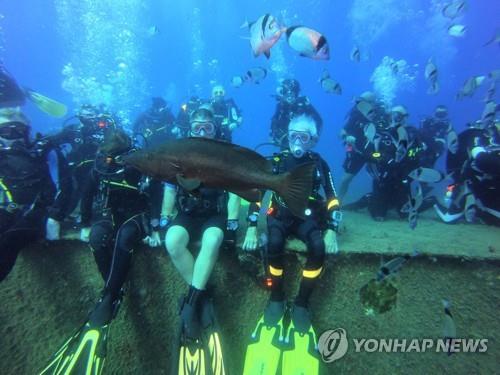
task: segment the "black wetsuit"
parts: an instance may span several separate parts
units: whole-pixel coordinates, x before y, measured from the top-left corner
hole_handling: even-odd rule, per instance
[[[302,114],[307,114],[313,118],[317,126],[318,134],[321,134],[323,122],[321,117],[317,111],[310,102],[308,98],[304,96],[298,98],[294,103],[290,104],[283,100],[278,101],[274,114],[271,120],[271,128],[270,135],[274,143],[284,150],[288,148],[288,140],[287,136],[288,132],[288,127],[291,119]]]
[[[105,291],[111,294],[113,300],[119,298],[121,288],[126,279],[130,265],[133,251],[148,234],[159,225],[163,188],[160,182],[147,179],[134,169],[118,165],[98,153],[94,169],[91,173],[82,198],[81,209],[83,227],[89,227],[94,218],[90,234],[90,244],[99,270],[105,282]],[[94,203],[97,199],[99,217],[92,217]]]
[[[216,227],[225,232],[226,228],[227,212],[227,203],[228,195],[224,190],[207,188],[202,187],[192,194],[181,188],[178,188],[176,205],[178,214],[171,224],[182,226],[189,234],[191,240],[201,239],[203,232],[210,227]]]
[[[420,166],[420,153],[422,149],[416,137],[410,136],[416,133],[416,128],[405,127],[410,137],[407,151],[403,158],[398,163],[396,155],[397,148],[393,141],[398,138],[396,128],[394,128],[379,132],[380,138],[378,149],[370,151],[371,159],[368,163],[367,170],[373,179],[371,195],[369,195],[368,208],[373,218],[385,218],[388,210],[394,208],[402,215],[400,211],[401,207],[407,202],[410,195],[410,187],[411,179],[407,176],[411,171]]]
[[[323,238],[324,231],[328,229],[337,230],[337,223],[331,220],[331,211],[340,210],[330,169],[326,162],[318,153],[308,152],[300,159],[294,157],[289,151],[285,150],[273,156],[273,173],[277,174],[288,172],[302,164],[312,162],[316,163],[316,167],[312,193],[310,197],[305,219],[294,216],[285,205],[280,197],[274,194],[268,211],[267,222],[268,231],[267,262],[272,269],[283,270],[284,262],[283,258],[285,242],[288,236],[293,234],[306,244],[308,251],[307,260],[304,270],[304,274],[322,269],[325,256],[325,246]],[[298,298],[302,304],[306,305],[315,283],[316,277],[308,278],[304,277],[301,286]],[[283,299],[282,282],[282,276],[275,276],[271,273],[273,280],[272,299],[279,300]],[[249,206],[249,212],[259,212],[258,206],[254,203]]]
[[[421,154],[421,166],[430,168],[434,168],[434,165],[445,150],[447,142],[447,135],[452,129],[451,123],[446,119],[437,119],[432,117],[426,119],[423,121],[419,130],[419,137],[425,146],[424,145],[425,150]]]
[[[169,108],[162,108],[164,109],[160,112],[154,109],[150,109],[139,116],[134,124],[134,133],[141,135],[146,139],[146,146],[149,147],[155,146],[161,144],[167,140],[173,138],[172,130],[175,120],[174,116]]]
[[[61,222],[67,213],[67,206],[71,193],[72,187],[70,174],[65,160],[59,150],[46,141],[41,141],[36,143],[28,149],[21,147],[0,150],[0,281],[6,277],[13,267],[20,250],[26,246],[44,237],[46,221],[48,217]],[[57,177],[57,183],[53,181],[49,168],[48,159],[54,155],[57,159],[57,169],[55,173]]]
[[[347,136],[353,136],[357,139],[354,145],[346,145],[346,156],[343,164],[343,168],[346,173],[356,175],[370,158],[367,148],[368,144],[364,132],[364,127],[370,123],[374,123],[377,131],[385,129],[389,121],[388,117],[382,106],[378,105],[374,107],[375,115],[373,121],[368,120],[355,106],[349,114],[345,125],[343,129],[343,135],[344,141]]]
[[[217,128],[219,129],[220,134],[217,139],[223,140],[228,142],[232,142],[232,130],[228,127],[232,123],[240,124],[237,121],[241,115],[241,111],[236,105],[233,99],[228,99],[221,101],[214,101],[211,103]]]

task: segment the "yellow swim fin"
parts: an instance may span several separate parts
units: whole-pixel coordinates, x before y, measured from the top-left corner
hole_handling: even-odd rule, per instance
[[[251,341],[247,348],[246,352],[243,375],[276,375],[281,357],[281,347],[284,336],[284,318],[285,306],[284,301],[271,301],[265,311],[252,334]]]
[[[289,346],[289,350],[284,350],[282,356],[282,374],[291,375],[315,375],[319,374],[319,364],[320,364],[317,346],[317,338],[309,319],[308,312],[306,308],[295,305],[292,312],[292,318],[285,339],[285,343]]]
[[[27,98],[31,101],[41,110],[51,116],[60,118],[67,114],[67,107],[63,104],[34,91],[26,88],[24,90]]]

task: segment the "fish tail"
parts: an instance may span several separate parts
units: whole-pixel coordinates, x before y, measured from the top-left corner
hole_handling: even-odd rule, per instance
[[[314,163],[306,163],[306,164],[299,166],[290,172],[283,174],[276,191],[283,199],[287,206],[293,214],[304,219],[309,195],[311,194],[313,182],[313,174],[316,164]]]

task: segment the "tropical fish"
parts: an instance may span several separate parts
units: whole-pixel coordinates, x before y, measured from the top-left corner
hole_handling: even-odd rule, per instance
[[[367,144],[368,146],[368,143],[372,143],[374,141],[376,134],[376,128],[374,124],[370,122],[371,123],[366,124],[363,129],[364,135],[368,141]]]
[[[451,355],[453,352],[453,344],[452,346],[453,341],[456,337],[456,325],[453,316],[451,312],[451,303],[447,300],[442,300],[444,311],[443,332],[443,336],[445,340],[448,344],[448,355]]]
[[[351,61],[359,62],[361,58],[361,54],[359,49],[356,45],[352,50],[350,56]]]
[[[454,1],[442,8],[442,12],[443,16],[448,17],[446,18],[454,19],[458,17],[461,13],[465,11],[467,6],[466,1]]]
[[[483,46],[487,46],[491,44],[495,44],[500,45],[500,29],[497,29],[495,33],[495,35],[493,35],[491,39],[486,42]]]
[[[448,33],[450,36],[457,37],[464,37],[467,29],[465,25],[457,24],[452,24],[448,29]]]
[[[440,182],[449,178],[449,176],[442,173],[434,169],[422,167],[419,167],[410,172],[408,176],[413,179],[425,183],[436,183]]]
[[[294,50],[300,54],[300,56],[307,57],[317,60],[329,60],[329,45],[324,35],[315,30],[302,26],[294,26],[287,29],[286,32],[288,45]]]
[[[247,80],[255,84],[259,84],[266,78],[267,74],[267,69],[266,69],[262,67],[254,67],[256,68],[252,68],[247,71],[245,76]]]
[[[400,256],[382,264],[379,269],[377,273],[376,280],[379,282],[394,274],[398,272],[407,261],[421,254],[416,250],[411,254],[407,254],[403,256]]]
[[[245,80],[243,77],[239,76],[233,76],[231,80],[231,85],[236,88],[239,88],[244,84]]]
[[[200,187],[217,188],[229,191],[249,201],[255,202],[261,199],[259,190],[272,190],[280,196],[294,215],[304,218],[307,205],[307,199],[311,192],[313,179],[314,163],[310,163],[299,166],[291,172],[277,175],[272,173],[272,163],[257,153],[249,149],[225,142],[202,138],[185,138],[165,142],[156,148],[140,150],[123,157],[123,162],[154,178],[178,185],[188,191],[194,191]]]
[[[446,140],[448,151],[454,154],[458,151],[458,138],[457,134],[454,130],[450,130],[447,134],[447,138]]]
[[[500,79],[500,69],[495,69],[497,70],[494,70],[489,73],[488,74],[488,78],[491,80],[496,82],[497,81]]]
[[[486,77],[484,76],[473,76],[465,81],[463,86],[457,95],[457,99],[461,99],[466,96],[471,97],[472,97],[478,87],[482,84]]]
[[[491,101],[487,102],[483,111],[481,120],[484,124],[488,124],[494,121],[498,106],[497,105],[494,101]]]
[[[269,60],[270,54],[270,50],[280,38],[285,29],[280,27],[275,17],[269,14],[265,14],[257,19],[256,21],[251,23],[246,22],[240,27],[244,28],[248,28],[250,32],[250,42],[253,53],[256,58],[263,53]]]
[[[342,89],[339,83],[331,78],[328,72],[325,70],[322,74],[322,75],[319,81],[324,92],[334,94],[341,95],[342,93]]]
[[[491,82],[490,86],[487,91],[486,94],[484,101],[487,103],[494,100],[496,92],[496,82]]]
[[[148,35],[151,37],[158,35],[160,32],[158,26],[154,25],[149,28],[148,29]]]
[[[435,94],[439,91],[438,74],[438,70],[436,66],[433,62],[432,59],[429,59],[425,68],[425,70],[424,75],[426,79],[431,85],[427,92],[429,94]]]

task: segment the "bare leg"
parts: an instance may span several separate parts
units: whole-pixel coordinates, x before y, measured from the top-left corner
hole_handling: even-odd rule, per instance
[[[165,242],[167,250],[174,264],[186,282],[187,282],[190,286],[193,280],[194,264],[194,259],[192,254],[187,248],[189,241],[189,234],[186,229],[178,225],[174,225],[166,232]]]
[[[192,279],[192,285],[196,288],[201,290],[205,289],[205,287],[211,274],[218,256],[220,246],[222,242],[224,234],[220,228],[210,227],[204,231],[201,244],[201,248],[194,266],[194,273]]]

